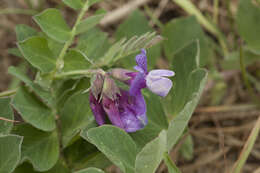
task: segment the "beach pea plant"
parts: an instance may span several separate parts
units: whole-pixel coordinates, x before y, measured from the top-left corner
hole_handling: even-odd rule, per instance
[[[48,9],[32,17],[40,29],[38,30],[25,25],[17,25],[16,29],[17,41],[17,48],[11,48],[9,52],[24,59],[30,69],[30,75],[20,67],[9,67],[8,72],[20,81],[18,89],[1,93],[0,102],[0,173],[22,173],[37,172],[60,173],[102,173],[108,166],[115,164],[123,173],[153,173],[163,160],[168,167],[169,171],[180,172],[170,158],[168,154],[185,132],[189,120],[198,102],[206,81],[207,72],[200,65],[200,48],[203,43],[203,34],[200,27],[199,32],[201,40],[192,38],[181,43],[181,46],[172,53],[168,44],[167,28],[161,36],[152,31],[144,17],[140,11],[135,11],[126,22],[119,26],[115,34],[115,42],[110,41],[107,34],[96,27],[105,14],[99,12],[89,17],[85,17],[86,11],[100,0],[62,0],[65,4],[79,13],[74,25],[69,27],[60,10],[52,8]],[[165,69],[156,68],[156,58],[160,57],[161,51],[165,51],[169,62],[169,67]],[[137,31],[125,33],[132,18],[140,20],[142,25],[135,25]],[[166,44],[165,49],[161,50],[161,43]],[[196,21],[193,17],[184,20]],[[202,51],[204,56],[208,52]]]

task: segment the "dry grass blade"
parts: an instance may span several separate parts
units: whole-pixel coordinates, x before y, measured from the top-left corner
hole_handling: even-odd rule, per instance
[[[250,153],[253,147],[258,135],[260,127],[260,117],[259,115],[257,122],[256,122],[254,127],[251,132],[250,135],[247,140],[242,150],[238,159],[234,165],[230,173],[240,173]]]

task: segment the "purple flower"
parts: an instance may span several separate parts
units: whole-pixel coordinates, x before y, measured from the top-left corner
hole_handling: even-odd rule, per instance
[[[97,75],[93,77],[90,95],[90,106],[95,118],[98,125],[103,125],[106,121],[107,116],[112,124],[128,132],[134,132],[143,128],[144,128],[147,123],[146,110],[146,104],[143,96],[140,90],[146,87],[154,93],[163,97],[167,95],[170,90],[172,86],[171,80],[165,77],[174,76],[174,72],[169,70],[165,70],[161,69],[157,70],[147,71],[147,62],[146,51],[143,49],[140,54],[136,56],[136,60],[137,66],[133,67],[139,72],[133,72],[128,70],[122,69],[113,69],[109,72],[103,76]],[[116,79],[130,85],[129,91],[118,88],[111,76]]]
[[[172,81],[165,77],[169,77],[174,76],[175,73],[173,71],[162,69],[147,71],[147,59],[146,52],[143,48],[141,52],[141,53],[136,56],[136,60],[137,66],[133,67],[138,71],[140,71],[133,77],[131,76],[132,78],[130,86],[130,93],[131,95],[135,95],[139,90],[146,87],[152,92],[160,96],[165,97],[169,92],[172,86]],[[132,75],[134,74],[133,72]]]
[[[147,123],[146,110],[146,106],[144,98],[140,89],[135,96],[131,95],[128,91],[121,89],[115,89],[116,86],[113,80],[106,75],[104,82],[103,90],[101,94],[100,92],[98,98],[95,97],[91,90],[89,99],[90,101],[90,106],[95,118],[98,125],[103,125],[106,121],[106,115],[111,123],[116,126],[123,129],[127,132],[134,132],[143,128]],[[111,93],[108,92],[108,89],[111,90]]]

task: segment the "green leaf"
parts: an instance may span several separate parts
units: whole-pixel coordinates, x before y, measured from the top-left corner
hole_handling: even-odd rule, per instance
[[[164,50],[167,58],[172,61],[175,61],[174,57],[177,57],[177,54],[175,54],[177,51],[185,46],[193,40],[199,40],[200,52],[201,56],[200,63],[201,66],[204,66],[208,60],[208,59],[210,55],[210,49],[207,43],[207,41],[202,29],[200,25],[194,16],[190,16],[192,17],[183,17],[176,19],[174,19],[168,23],[167,23],[163,29],[162,35],[166,38],[163,43]]]
[[[250,47],[258,51],[260,51],[260,38],[259,34],[260,26],[260,10],[259,6],[254,5],[252,0],[240,0],[236,18],[236,22],[239,34],[247,43]]]
[[[81,23],[77,26],[76,30],[76,33],[79,34],[83,33],[96,26],[104,16],[104,14],[97,14],[99,15],[94,15],[87,18],[80,22]]]
[[[34,170],[33,167],[30,163],[26,162],[24,162],[24,163],[20,165],[15,169],[14,173],[39,173],[39,172]],[[47,171],[42,172],[44,173],[72,173],[60,162],[62,161],[58,161],[56,165],[54,167]]]
[[[59,42],[63,43],[70,39],[70,32],[71,30],[65,21],[59,10],[55,9],[46,9],[46,10],[39,14],[34,16],[34,19],[43,31],[45,33],[50,37],[55,40]]]
[[[88,93],[86,93],[78,92],[69,98],[64,105],[63,109],[61,110],[60,117],[61,125],[62,139],[63,147],[67,147],[66,146],[69,142],[80,130],[82,128],[89,124],[93,120],[93,116],[90,109],[89,98],[89,97]]]
[[[62,0],[66,5],[74,9],[74,10],[78,10],[78,9],[82,8],[83,4],[82,0]]]
[[[27,124],[21,124],[23,125],[19,125],[14,128],[13,133],[17,134],[24,137],[22,148],[22,155],[21,162],[24,162],[25,160],[29,160],[32,164],[35,170],[40,171],[46,171],[50,169],[55,165],[58,160],[59,156],[59,146],[58,137],[56,131],[51,132],[49,133],[38,130]]]
[[[23,139],[23,137],[14,135],[9,135],[5,136],[0,136],[0,173],[12,173],[16,166],[19,162],[21,155],[21,146]]]
[[[235,70],[240,70],[240,59],[239,61],[240,56],[238,51],[234,51],[236,52],[232,52],[222,61],[220,61],[221,65],[221,67],[225,70],[232,70],[237,69]],[[243,47],[243,52],[245,59],[244,57],[244,62],[246,67],[255,63],[260,60],[260,55],[253,51],[245,47],[244,49]]]
[[[164,152],[167,151],[167,133],[164,129],[159,135],[159,136],[147,144],[145,146],[138,154],[136,158],[136,164],[135,171],[139,173],[154,173],[159,165],[163,157]]]
[[[186,103],[184,107],[170,123],[168,130],[167,137],[168,141],[167,142],[168,150],[170,150],[176,143],[183,133],[186,127],[187,126],[192,114],[196,107],[198,103],[200,96],[205,85],[207,76],[207,72],[205,70],[201,69],[196,69],[198,70],[193,71],[188,79],[189,83],[187,85],[192,89],[188,91],[187,91],[192,98]]]
[[[23,56],[19,49],[17,48],[9,48],[8,50],[8,54],[10,54],[18,57],[23,58]]]
[[[64,65],[63,69],[66,73],[68,71],[79,70],[85,70],[89,68],[91,64],[89,60],[82,53],[78,51],[74,50],[71,50],[65,55],[64,60]]]
[[[117,127],[109,125],[104,125],[99,127],[90,129],[87,133],[87,136],[90,142],[92,143],[102,152],[116,165],[124,172],[127,173],[134,173],[135,164],[135,160],[137,152],[135,143],[134,142],[128,134],[123,130]]]
[[[77,46],[77,50],[78,49],[83,52],[86,56],[94,62],[96,62],[99,58],[103,56],[109,47],[109,45],[107,33],[102,32],[100,29],[96,28],[93,28],[86,32],[81,35],[80,34],[79,41]]]
[[[89,7],[103,0],[88,0],[88,3]]]
[[[21,87],[17,92],[14,97],[12,101],[12,104],[14,107],[21,115],[24,120],[35,127],[45,131],[50,131],[54,129],[55,129],[55,117],[50,109],[47,107],[42,103],[31,93],[25,88]]]
[[[99,169],[95,168],[89,168],[85,169],[75,172],[76,173],[105,173],[105,172]]]
[[[173,87],[166,98],[166,99],[163,100],[166,106],[168,115],[175,116],[182,110],[186,103],[186,102],[190,100],[192,96],[190,91],[194,91],[194,88],[192,88],[188,85],[189,81],[189,77],[193,70],[197,69],[198,68],[199,58],[199,50],[198,43],[196,42],[192,42],[187,45],[182,49],[179,51],[174,55],[177,58],[174,58],[173,64],[171,69],[176,73],[175,77],[173,78],[173,82],[174,86]]]
[[[12,128],[13,126],[13,122],[10,122],[14,119],[13,113],[12,109],[10,105],[10,100],[11,102],[10,98],[0,98],[0,135],[4,134],[8,134]],[[8,120],[12,120],[10,121],[6,121]],[[7,120],[5,120],[6,118]]]
[[[79,136],[76,136],[77,140],[71,145],[66,148],[65,147],[64,154],[67,159],[68,164],[75,170],[86,169],[84,168],[93,167],[104,169],[112,164],[106,157],[106,156],[99,151],[98,150],[95,146],[86,141],[85,139],[79,138]]]
[[[48,47],[48,43],[46,39],[42,37],[32,37],[28,39],[18,43],[18,46],[23,55],[28,62],[32,65],[40,70],[45,73],[47,73],[51,71],[55,68],[56,64],[56,59],[53,55],[51,51]]]
[[[170,119],[174,119],[170,123],[168,130],[167,139],[168,150],[170,150],[175,144],[179,138],[182,134],[187,125],[190,118],[198,102],[206,81],[207,72],[205,70],[198,67],[199,61],[199,45],[197,41],[190,43],[176,53],[175,56],[172,67],[176,74],[173,80],[174,85],[167,97],[163,100],[165,108]]]
[[[11,66],[8,69],[8,73],[16,77],[22,81],[34,91],[35,93],[36,94],[42,98],[45,103],[49,105],[53,105],[54,103],[54,101],[51,95],[50,91],[48,91],[43,89],[37,84],[31,81],[31,79],[25,74],[22,71],[15,67]]]
[[[134,10],[136,11],[132,12],[130,16],[121,24],[119,26],[116,31],[115,36],[117,40],[119,40],[125,37],[130,38],[134,36],[140,36],[145,33],[153,30],[149,25],[149,23],[144,14],[139,10]],[[137,26],[139,27],[136,27]]]
[[[187,160],[191,160],[193,157],[193,146],[194,148],[193,144],[193,140],[191,135],[188,135],[185,140],[180,149],[180,152],[183,158],[185,158]]]
[[[133,137],[133,138],[136,143],[138,150],[142,149],[146,144],[158,136],[158,135],[163,129],[167,129],[168,127],[168,123],[167,118],[164,112],[163,107],[158,96],[148,91],[143,93],[145,97],[146,105],[147,109],[147,113],[146,114],[148,119],[148,123],[145,127],[145,128],[134,133],[129,134]]]
[[[34,29],[28,26],[23,24],[20,24],[16,26],[15,30],[17,39],[19,42],[22,41],[23,41],[33,36],[36,36],[37,35],[37,31]]]

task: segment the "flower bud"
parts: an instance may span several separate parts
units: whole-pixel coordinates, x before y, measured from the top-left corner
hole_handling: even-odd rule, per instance
[[[125,83],[128,84],[130,84],[134,77],[136,76],[137,72],[135,72],[128,70],[120,68],[115,68],[111,70],[110,70],[109,74],[115,79]]]
[[[118,96],[122,95],[120,93],[120,91],[115,82],[107,73],[105,76],[103,88],[102,92],[102,96],[105,96],[112,100],[116,100]]]
[[[104,82],[104,77],[100,74],[98,73],[94,75],[93,76],[91,79],[91,90],[96,100],[98,100],[99,95],[101,94]]]

